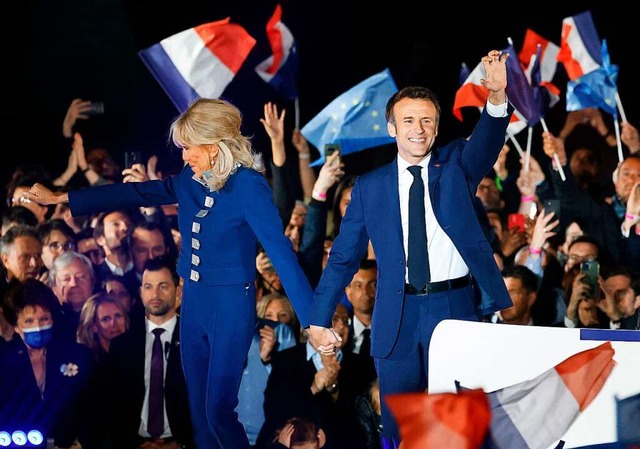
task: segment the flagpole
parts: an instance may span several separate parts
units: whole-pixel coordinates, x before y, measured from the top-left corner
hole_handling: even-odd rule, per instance
[[[532,139],[533,126],[528,126],[528,132],[527,145],[525,157],[525,162],[524,167],[525,171],[529,171],[531,147]]]
[[[618,154],[619,163],[623,163],[623,154],[621,145],[620,126],[617,120],[614,120],[614,126],[616,137],[617,150]]]
[[[621,117],[623,122],[627,122],[627,120],[625,112],[620,99],[619,93],[616,89],[615,97],[616,103],[618,108],[620,112]]]
[[[560,163],[559,158],[556,152],[553,153],[553,158],[558,168],[558,172],[563,182],[564,181],[566,180],[566,176],[562,167]],[[544,131],[549,132],[548,128],[544,119],[544,118],[541,117],[540,121]]]
[[[521,146],[513,134],[509,133],[508,132],[508,137],[513,143],[521,158],[523,158],[525,157],[524,152]]]
[[[297,130],[301,129],[299,127],[300,122],[299,103],[299,99],[297,96],[294,101],[295,121],[295,129]]]

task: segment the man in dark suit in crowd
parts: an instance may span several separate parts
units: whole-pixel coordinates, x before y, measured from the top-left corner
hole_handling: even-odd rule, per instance
[[[162,447],[194,448],[191,422],[184,376],[179,348],[180,342],[178,327],[179,316],[176,312],[179,277],[174,268],[175,264],[164,258],[149,260],[145,263],[140,294],[145,310],[144,320],[132,322],[130,331],[114,339],[111,344],[108,372],[112,422],[110,426],[111,438],[114,446],[122,449],[137,448],[144,442],[152,442]],[[154,334],[154,329],[161,329],[162,350],[166,365],[164,372],[164,407],[161,403],[163,423],[156,434],[150,427],[150,384]]]
[[[434,147],[441,110],[435,93],[423,87],[406,87],[392,95],[386,106],[387,131],[397,140],[398,156],[393,162],[359,177],[352,190],[351,199],[320,282],[315,291],[309,331],[310,340],[322,353],[332,353],[341,343],[340,337],[331,328],[331,319],[335,306],[342,296],[344,288],[358,269],[367,242],[371,241],[378,265],[377,298],[372,320],[371,349],[380,383],[380,398],[393,393],[422,392],[428,387],[428,350],[432,332],[438,323],[446,319],[479,320],[481,316],[512,305],[489,244],[476,215],[474,199],[480,181],[492,167],[504,143],[506,130],[513,109],[507,101],[506,54],[493,50],[481,59],[486,75],[481,84],[488,90],[488,101],[471,136],[438,148]],[[399,445],[400,439],[397,426],[383,399],[382,418],[385,437],[390,446]]]

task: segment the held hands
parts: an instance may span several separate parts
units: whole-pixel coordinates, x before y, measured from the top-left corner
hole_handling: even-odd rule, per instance
[[[309,330],[308,328],[309,339],[313,345],[321,354],[328,355],[336,352],[338,348],[342,345],[342,338],[332,329],[314,325],[310,325]]]
[[[485,56],[481,60],[486,74],[485,78],[480,80],[482,86],[489,90],[489,95],[488,99],[492,104],[497,105],[504,104],[506,100],[507,73],[506,66],[506,61],[509,57],[509,53],[502,53],[497,50],[492,50]]]

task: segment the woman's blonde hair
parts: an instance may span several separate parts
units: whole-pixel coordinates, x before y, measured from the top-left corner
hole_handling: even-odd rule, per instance
[[[203,145],[217,145],[219,149],[218,157],[215,165],[211,171],[212,179],[207,183],[212,190],[220,190],[225,184],[229,177],[237,170],[238,166],[244,166],[263,173],[265,169],[261,154],[255,152],[249,139],[241,134],[242,115],[239,109],[225,100],[200,98],[196,100],[171,124],[169,136],[175,145],[181,148]]]
[[[118,297],[103,292],[99,292],[89,297],[83,306],[81,310],[79,323],[76,335],[78,343],[88,346],[98,358],[102,349],[99,341],[97,337],[97,316],[99,305],[106,303],[113,303],[121,310],[125,317],[125,330],[129,330],[129,316],[123,303]]]

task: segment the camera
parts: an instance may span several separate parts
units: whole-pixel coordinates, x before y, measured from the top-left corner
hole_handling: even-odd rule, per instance
[[[90,109],[88,109],[85,113],[88,115],[99,115],[104,114],[104,103],[100,101],[96,101],[94,102],[92,101],[90,105]]]

